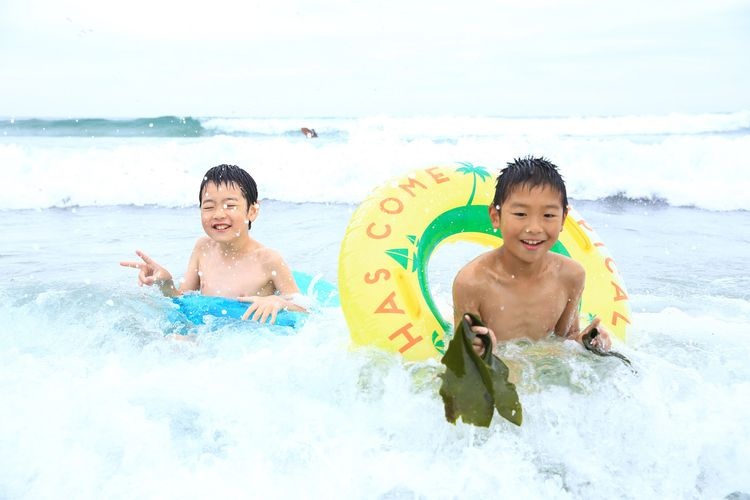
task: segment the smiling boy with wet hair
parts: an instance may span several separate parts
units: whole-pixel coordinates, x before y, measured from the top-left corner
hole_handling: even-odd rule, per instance
[[[239,167],[234,165],[221,164],[208,170],[204,176],[199,189],[199,206],[203,201],[203,194],[207,183],[212,183],[218,186],[235,185],[239,187],[242,194],[249,207],[258,203],[258,194],[257,185],[254,179],[246,171]],[[251,228],[252,221],[248,220],[248,228]]]
[[[454,324],[459,324],[464,314],[471,313],[479,317],[486,326],[474,326],[471,330],[480,335],[489,335],[494,349],[498,340],[509,340],[519,338],[542,339],[552,334],[581,341],[582,337],[595,327],[601,333],[593,340],[599,347],[606,350],[610,348],[610,337],[597,318],[581,332],[578,313],[585,280],[585,271],[580,264],[569,258],[549,251],[559,238],[568,209],[567,195],[564,182],[555,165],[543,158],[527,157],[508,163],[498,176],[493,204],[489,206],[489,215],[494,228],[501,231],[504,243],[501,247],[482,254],[464,266],[458,273],[453,284]],[[480,337],[474,340],[474,349],[480,356],[485,352]]]
[[[283,309],[305,311],[293,301],[299,297],[299,290],[289,267],[279,253],[265,246],[250,236],[249,230],[259,211],[257,184],[249,174],[238,166],[222,164],[208,170],[202,180],[199,192],[201,223],[206,235],[197,240],[190,258],[185,275],[178,288],[174,283],[171,273],[140,250],[135,252],[143,262],[120,262],[122,266],[139,269],[139,285],[157,285],[164,295],[172,297],[191,291],[200,290],[202,295],[227,297],[250,303],[243,319],[251,318],[264,322],[269,318],[274,322],[278,312]]]
[[[493,205],[499,208],[515,188],[523,186],[528,188],[547,185],[559,192],[564,214],[567,215],[568,207],[568,201],[566,189],[564,182],[558,171],[558,167],[544,158],[527,157],[520,159],[516,159],[500,172],[497,179],[496,189],[493,201]]]

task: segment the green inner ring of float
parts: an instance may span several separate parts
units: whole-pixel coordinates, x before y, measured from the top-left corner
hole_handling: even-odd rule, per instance
[[[502,235],[500,231],[493,228],[488,215],[488,207],[484,205],[471,205],[453,208],[437,216],[427,227],[418,240],[418,246],[415,258],[414,266],[418,274],[418,280],[421,292],[431,312],[440,324],[444,333],[450,330],[451,324],[444,319],[438,309],[429,290],[427,271],[427,265],[433,252],[440,244],[445,239],[456,234],[469,233],[477,233],[490,235],[502,240]],[[552,246],[551,251],[570,258],[570,254],[559,240]]]

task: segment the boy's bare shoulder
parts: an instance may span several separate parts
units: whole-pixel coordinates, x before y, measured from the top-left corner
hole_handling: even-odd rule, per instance
[[[568,257],[557,254],[550,254],[557,260],[559,267],[559,273],[560,279],[572,286],[576,286],[580,285],[582,286],[585,280],[585,269],[580,263]]]
[[[193,249],[198,250],[205,250],[210,247],[214,246],[215,242],[211,238],[207,236],[202,236],[197,239]]]
[[[285,263],[284,259],[281,254],[277,251],[271,248],[265,246],[261,246],[254,250],[254,252],[259,261],[265,265],[277,265],[281,263]]]
[[[472,260],[466,264],[459,270],[454,279],[453,285],[454,289],[458,287],[463,288],[469,288],[478,283],[482,282],[486,279],[487,273],[492,271],[489,259],[491,252],[485,252]]]

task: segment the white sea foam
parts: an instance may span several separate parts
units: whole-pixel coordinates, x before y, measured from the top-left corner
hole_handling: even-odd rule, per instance
[[[446,138],[486,136],[511,136],[515,135],[546,136],[630,136],[717,133],[741,131],[750,127],[750,110],[735,113],[707,114],[683,114],[628,116],[584,116],[539,118],[511,118],[468,116],[419,117],[397,118],[385,116],[375,116],[363,118],[248,118],[211,118],[202,120],[203,126],[217,133],[270,135],[298,131],[301,126],[315,127],[318,132],[338,132],[350,135],[370,135],[384,132],[401,137]]]
[[[235,163],[247,168],[258,182],[262,198],[296,202],[360,203],[375,186],[406,172],[432,165],[468,161],[497,172],[508,160],[529,154],[547,157],[562,168],[571,198],[590,200],[614,196],[655,199],[674,205],[720,210],[750,210],[750,200],[744,187],[750,179],[745,159],[750,156],[749,112],[726,114],[648,117],[517,119],[484,118],[400,119],[378,117],[358,119],[303,119],[270,120],[258,119],[206,119],[203,126],[220,134],[194,138],[156,137],[151,138],[75,137],[5,137],[0,140],[0,159],[9,188],[0,201],[0,209],[43,208],[54,206],[133,204],[137,205],[190,206],[197,202],[197,188],[204,171],[219,163]],[[307,141],[297,126],[315,127],[321,138]]]
[[[438,366],[435,362],[405,366],[393,355],[370,350],[350,350],[347,330],[339,309],[320,313],[294,336],[245,332],[237,325],[184,342],[162,337],[156,299],[121,291],[111,294],[115,306],[87,302],[84,288],[57,297],[55,305],[35,300],[33,292],[0,310],[7,323],[0,335],[2,422],[0,430],[0,490],[7,498],[65,496],[96,498],[241,496],[250,488],[258,496],[380,498],[384,496],[441,498],[494,496],[500,488],[526,498],[636,497],[661,496],[720,498],[734,491],[748,491],[750,484],[736,467],[750,463],[750,455],[743,443],[750,411],[744,402],[749,372],[743,361],[749,354],[746,343],[737,343],[730,326],[674,309],[635,316],[637,341],[623,349],[640,372],[634,376],[617,359],[592,358],[574,344],[557,342],[508,344],[502,354],[520,377],[518,384],[525,414],[523,427],[516,428],[497,417],[489,431],[445,422],[438,392]]]

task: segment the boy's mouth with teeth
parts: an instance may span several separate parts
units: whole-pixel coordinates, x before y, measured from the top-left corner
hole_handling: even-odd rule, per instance
[[[213,227],[214,229],[219,230],[224,230],[230,228],[228,227],[232,227],[228,224],[214,224]]]
[[[543,243],[543,240],[527,240],[523,239],[525,240],[521,240],[524,245],[532,247],[536,247]]]

